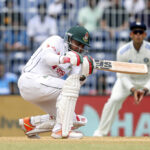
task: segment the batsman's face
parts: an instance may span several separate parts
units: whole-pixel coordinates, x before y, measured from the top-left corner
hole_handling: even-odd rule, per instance
[[[72,39],[71,42],[70,48],[74,51],[79,52],[77,53],[82,53],[84,50],[84,44],[81,43],[77,41]]]
[[[143,30],[139,28],[138,30],[138,28],[134,30],[130,33],[130,36],[135,43],[143,43],[141,42],[145,39],[146,35],[146,32]]]

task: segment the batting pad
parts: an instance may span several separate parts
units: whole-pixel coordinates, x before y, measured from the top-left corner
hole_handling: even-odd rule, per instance
[[[58,114],[58,115],[60,118],[60,122],[62,125],[62,136],[64,137],[68,136],[69,132],[70,131],[73,124],[73,117],[75,109],[77,99],[79,95],[80,86],[80,82],[79,79],[80,75],[74,74],[70,76],[69,76],[65,82],[65,83],[62,90],[61,97],[61,98],[57,105],[58,111],[57,110]]]

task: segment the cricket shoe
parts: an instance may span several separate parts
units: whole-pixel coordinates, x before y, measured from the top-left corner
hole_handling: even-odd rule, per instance
[[[88,121],[87,118],[81,115],[76,115],[73,120],[73,125],[72,130],[77,129],[81,127],[86,125]]]
[[[60,129],[61,130],[53,131],[51,135],[51,136],[56,139],[80,139],[84,136],[83,135],[81,132],[73,131],[71,130],[68,135],[67,137],[63,137],[62,134],[62,130]]]
[[[23,131],[24,131],[28,138],[40,138],[39,134],[38,136],[39,133],[48,132],[52,130],[56,122],[55,118],[54,120],[55,117],[51,117],[51,120],[50,120],[46,122],[44,122],[38,125],[34,126],[30,123],[30,119],[28,116],[27,118],[19,119],[19,125]],[[73,120],[73,125],[72,130],[74,130],[81,127],[86,125],[87,121],[87,118],[83,116],[79,115],[76,115]]]
[[[37,134],[41,133],[51,131],[54,126],[55,122],[55,120],[50,120],[46,122],[44,122],[36,126],[34,126],[30,123],[30,119],[28,116],[27,118],[21,119],[19,119],[19,124],[20,126],[24,131],[28,138],[34,138],[38,139],[41,137]]]
[[[95,137],[103,137],[103,135],[98,131],[100,130],[96,130],[93,135]]]

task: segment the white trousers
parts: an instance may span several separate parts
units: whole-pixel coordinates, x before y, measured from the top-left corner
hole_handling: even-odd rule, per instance
[[[97,130],[100,134],[100,135],[104,136],[107,135],[110,130],[110,129],[115,118],[124,101],[131,93],[129,90],[124,87],[120,79],[118,78],[112,90],[112,92],[111,96],[108,100],[106,104],[104,106],[102,113],[100,122],[99,126]]]
[[[59,96],[65,80],[57,78],[48,76],[49,77],[44,77],[37,75],[29,73],[23,73],[20,77],[18,81],[18,85],[20,92],[21,95],[25,100],[30,102],[38,106],[45,112],[52,115],[56,116],[56,103],[58,96]]]

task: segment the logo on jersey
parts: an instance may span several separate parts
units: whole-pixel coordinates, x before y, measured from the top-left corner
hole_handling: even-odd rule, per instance
[[[57,74],[59,76],[64,76],[65,75],[65,71],[62,70],[59,66],[55,65],[51,67]]]
[[[144,62],[147,63],[149,62],[149,58],[144,58]]]

